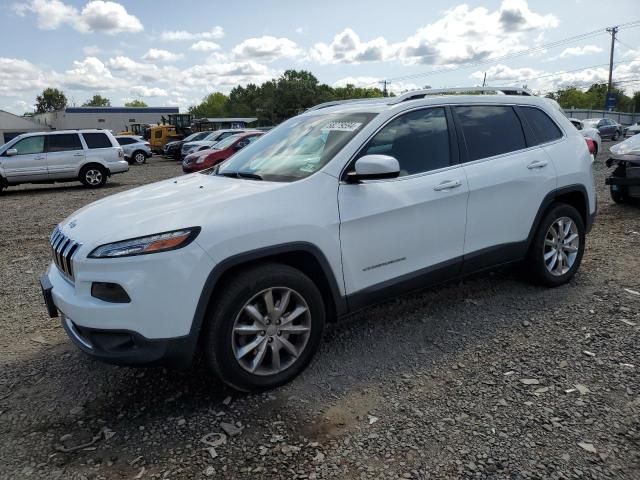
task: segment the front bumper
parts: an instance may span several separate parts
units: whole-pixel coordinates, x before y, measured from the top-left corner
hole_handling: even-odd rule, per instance
[[[193,321],[200,295],[196,285],[204,285],[214,265],[209,256],[195,243],[176,251],[118,259],[92,260],[84,258],[74,259],[75,281],[65,278],[53,262],[41,280],[42,290],[50,317],[60,316],[66,331],[73,343],[88,354],[108,363],[126,365],[158,364],[181,366],[188,365],[192,359],[199,334],[199,325],[194,327]],[[111,303],[92,296],[93,282],[108,282],[120,284],[130,297],[130,303]]]

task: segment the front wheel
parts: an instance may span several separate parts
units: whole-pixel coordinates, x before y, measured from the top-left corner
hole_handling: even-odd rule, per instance
[[[571,205],[558,203],[552,206],[541,222],[535,235],[529,254],[529,263],[532,270],[538,280],[545,285],[553,287],[567,283],[575,274],[580,265],[584,251],[585,241],[585,228],[583,219],[577,210]]]
[[[262,264],[242,271],[225,284],[221,293],[212,303],[214,310],[210,315],[205,326],[203,346],[208,368],[225,383],[239,390],[246,391],[262,390],[276,387],[290,381],[307,366],[320,344],[325,322],[325,308],[321,294],[311,279],[298,270],[283,264]]]
[[[82,183],[86,186],[90,188],[97,188],[101,187],[106,183],[107,177],[107,172],[105,168],[101,166],[97,165],[90,165],[85,167],[81,170],[79,178]]]
[[[612,199],[615,203],[621,204],[627,202],[627,194],[625,186],[611,185],[610,188],[610,195]]]

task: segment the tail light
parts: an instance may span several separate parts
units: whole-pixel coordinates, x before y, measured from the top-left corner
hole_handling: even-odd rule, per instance
[[[118,150],[118,155],[120,158],[124,157],[124,153],[122,149],[120,147]]]
[[[589,152],[593,155],[595,155],[596,151],[596,145],[594,141],[590,138],[585,138],[588,148]]]
[[[150,143],[148,142],[144,142],[144,144],[146,147],[150,147]]]

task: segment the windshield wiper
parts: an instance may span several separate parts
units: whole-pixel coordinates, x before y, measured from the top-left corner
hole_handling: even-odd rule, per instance
[[[251,172],[241,171],[229,171],[221,172],[219,171],[215,174],[219,175],[232,178],[243,178],[257,180],[263,180],[262,176]]]

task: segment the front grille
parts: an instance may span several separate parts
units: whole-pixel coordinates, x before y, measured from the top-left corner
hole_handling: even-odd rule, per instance
[[[50,238],[53,260],[60,272],[68,278],[73,280],[74,278],[73,264],[72,260],[74,255],[81,245],[63,234],[59,227],[56,227],[53,232]]]

